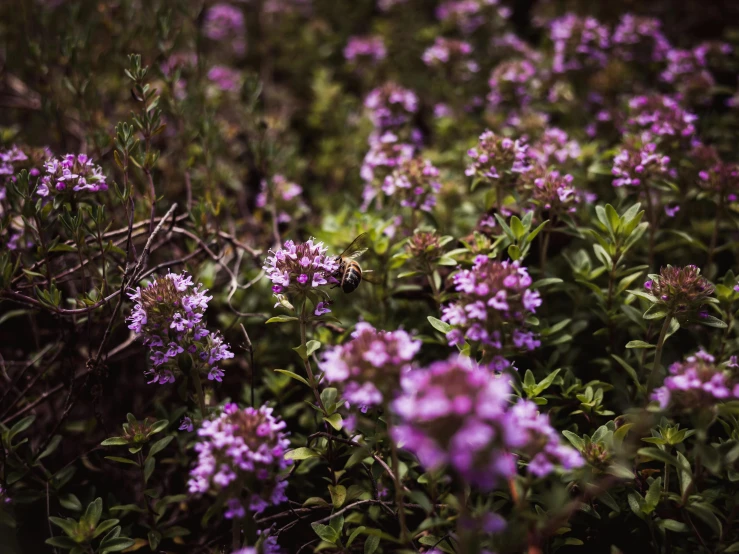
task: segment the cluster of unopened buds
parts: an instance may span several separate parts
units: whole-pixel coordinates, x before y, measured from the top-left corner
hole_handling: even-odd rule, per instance
[[[650,295],[650,299],[654,304],[653,309],[661,310],[683,322],[708,318],[706,304],[717,301],[712,297],[714,290],[714,285],[700,275],[700,269],[694,265],[690,265],[683,267],[674,267],[669,265],[662,268],[659,275],[650,275],[650,280],[643,285]]]

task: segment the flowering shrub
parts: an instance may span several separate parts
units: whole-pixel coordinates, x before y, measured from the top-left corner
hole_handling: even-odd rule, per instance
[[[597,553],[727,553],[739,551],[739,375],[737,226],[739,222],[739,5],[703,1],[628,3],[485,0],[238,0],[143,2],[8,0],[0,3],[0,83],[0,538],[2,554],[152,552],[216,554],[343,553],[546,554]]]

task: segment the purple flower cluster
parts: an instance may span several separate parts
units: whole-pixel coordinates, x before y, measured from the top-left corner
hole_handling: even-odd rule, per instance
[[[501,62],[493,71],[488,82],[490,89],[487,99],[490,106],[494,108],[504,105],[519,109],[528,106],[543,86],[537,69],[532,61],[524,59]]]
[[[240,519],[245,517],[247,512],[259,513],[269,506],[280,504],[286,500],[285,491],[288,482],[281,475],[290,462],[284,459],[284,454],[289,446],[285,422],[273,416],[273,409],[263,406],[258,409],[250,407],[242,410],[235,403],[225,404],[222,414],[213,420],[203,422],[198,434],[201,440],[195,446],[198,456],[197,465],[191,470],[188,485],[191,494],[213,493],[226,502],[227,509],[224,515],[229,519]]]
[[[509,18],[511,14],[510,9],[504,6],[500,6],[499,0],[448,0],[438,5],[436,9],[436,17],[441,22],[459,29],[463,34],[468,35],[473,33],[487,21],[494,21],[501,22]]]
[[[553,214],[575,213],[580,200],[579,192],[572,184],[574,177],[569,174],[562,174],[556,170],[549,170],[539,165],[533,170],[527,173],[522,183],[524,196],[528,196],[530,201],[541,210],[545,210]]]
[[[457,300],[443,308],[442,319],[454,328],[446,335],[450,345],[462,344],[466,340],[481,344],[487,349],[499,354],[507,346],[511,344],[517,349],[533,350],[541,344],[534,334],[526,329],[525,319],[535,312],[542,302],[538,291],[531,289],[532,280],[527,271],[519,262],[496,261],[481,254],[475,258],[472,268],[459,271],[454,276],[454,283],[458,296]],[[504,369],[508,364],[502,356],[497,355],[493,357],[497,369]]]
[[[7,149],[0,150],[0,183],[2,183],[5,179],[14,175],[17,171],[15,169],[17,162],[23,162],[28,160],[28,156],[20,148],[14,145]]]
[[[399,388],[402,375],[411,369],[413,359],[419,350],[422,342],[413,339],[403,329],[391,332],[379,331],[366,322],[359,322],[351,335],[352,339],[344,345],[336,346],[325,353],[321,367],[327,381],[334,383],[343,383],[343,397],[352,405],[364,408],[380,406],[389,401]]]
[[[531,160],[527,151],[528,147],[523,139],[514,140],[507,137],[500,137],[488,129],[480,135],[477,147],[468,150],[468,155],[472,160],[465,172],[467,176],[475,176],[490,182],[506,182],[515,181],[516,176],[531,169]]]
[[[290,181],[281,174],[276,174],[269,180],[262,180],[261,185],[260,192],[257,196],[256,201],[256,207],[264,208],[273,203],[278,223],[288,223],[307,209],[307,207],[301,197],[303,190],[301,186],[295,183]]]
[[[199,373],[206,374],[209,380],[221,381],[224,373],[218,364],[221,360],[235,357],[220,335],[206,330],[203,318],[209,302],[212,298],[201,285],[194,286],[191,275],[170,273],[156,279],[143,288],[139,287],[128,296],[136,303],[128,320],[130,329],[134,331],[150,349],[153,368],[146,373],[152,378],[149,383],[164,384],[175,381],[175,376],[183,372],[183,368],[189,366]]]
[[[648,133],[646,140],[652,141],[674,139],[690,140],[696,132],[695,123],[697,116],[687,111],[674,99],[664,95],[654,94],[646,96],[636,96],[629,101],[626,125],[626,130],[635,134]]]
[[[565,164],[569,161],[576,161],[581,155],[581,148],[579,143],[575,140],[570,138],[566,132],[556,127],[548,127],[537,141],[531,144],[528,150],[528,155],[544,168],[554,165],[560,166]]]
[[[698,173],[698,183],[700,187],[719,196],[719,201],[727,201],[732,202],[736,201],[739,193],[739,164],[725,162],[719,158],[714,149],[714,158],[711,163],[706,165],[705,169],[701,169]],[[711,147],[702,147],[712,149]]]
[[[416,149],[413,144],[400,142],[398,136],[392,132],[386,131],[380,135],[373,133],[370,137],[370,148],[365,157],[359,174],[365,182],[362,210],[366,210],[370,203],[377,195],[378,189],[395,168],[412,159]]]
[[[396,170],[386,177],[382,185],[382,190],[385,195],[396,198],[402,206],[429,212],[436,204],[436,195],[442,187],[438,180],[439,170],[432,165],[430,161],[422,158],[417,157],[402,162]]]
[[[241,73],[238,71],[226,66],[220,65],[215,65],[207,72],[207,78],[223,91],[231,92],[239,90],[241,83]]]
[[[246,49],[244,16],[241,10],[227,3],[221,3],[212,6],[207,10],[204,21],[203,30],[205,36],[212,40],[221,42],[228,43],[233,51],[238,54],[243,54]]]
[[[671,47],[661,28],[661,21],[655,18],[624,14],[615,28],[611,38],[614,48],[614,54],[625,61],[646,63],[664,61]]]
[[[44,163],[45,174],[41,179],[36,191],[39,196],[46,197],[52,194],[58,194],[76,192],[96,192],[108,190],[106,179],[100,166],[94,164],[92,159],[84,154],[68,154],[63,159],[51,158]]]
[[[328,248],[321,242],[315,242],[311,239],[298,245],[291,240],[286,241],[283,248],[275,252],[271,251],[263,266],[267,276],[273,283],[272,291],[276,294],[303,295],[312,290],[330,284],[336,284],[337,280],[334,275],[338,271],[339,263],[336,256],[327,256]]]
[[[450,77],[456,77],[460,80],[467,80],[479,71],[479,65],[471,57],[473,47],[469,42],[441,37],[436,37],[434,44],[425,50],[422,57],[423,62],[428,66],[434,68],[445,68]]]
[[[614,175],[613,186],[617,187],[626,186],[631,186],[635,187],[644,186],[653,180],[666,177],[670,173],[669,163],[671,158],[658,152],[656,143],[650,141],[649,136],[645,134],[645,141],[635,137],[628,137],[621,149],[614,158],[612,173]]]
[[[350,38],[344,50],[344,55],[345,59],[360,66],[369,64],[374,65],[386,58],[387,54],[387,50],[382,37],[378,36],[355,36]]]
[[[569,13],[550,22],[549,27],[550,36],[554,49],[554,56],[552,62],[552,72],[559,73],[580,70],[586,68],[605,66],[608,58],[606,51],[610,44],[608,28],[592,17],[582,17]]]
[[[665,379],[662,387],[655,389],[651,395],[651,399],[657,401],[662,411],[669,406],[679,409],[686,409],[691,410],[712,407],[718,402],[730,399],[739,399],[739,383],[732,383],[730,376],[719,367],[715,365],[715,357],[700,349],[693,355],[686,358],[684,362],[675,362],[669,368],[669,374]]]
[[[667,66],[660,76],[662,80],[675,86],[680,98],[686,100],[694,99],[700,101],[705,101],[709,99],[708,93],[715,84],[715,79],[707,67],[707,55],[710,50],[710,44],[704,43],[691,50],[671,49],[667,54]]]
[[[516,475],[516,451],[529,458],[528,472],[538,477],[544,477],[553,471],[556,464],[568,469],[581,466],[584,462],[577,451],[560,443],[559,434],[551,426],[546,415],[539,414],[532,402],[522,400],[512,406],[510,402],[512,392],[508,378],[502,375],[494,375],[487,369],[477,365],[468,357],[454,356],[448,360],[435,362],[428,368],[410,371],[403,379],[403,392],[392,404],[401,424],[392,429],[393,438],[405,448],[415,453],[424,467],[434,469],[448,464],[470,484],[485,490],[492,490],[500,481]]]
[[[391,130],[409,123],[419,108],[419,100],[415,93],[394,83],[389,82],[371,91],[365,99],[364,106],[369,110],[370,118],[376,130],[380,134],[387,130]]]

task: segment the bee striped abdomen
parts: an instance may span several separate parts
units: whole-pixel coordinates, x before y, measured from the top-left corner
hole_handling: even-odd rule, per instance
[[[347,261],[345,266],[341,281],[341,287],[344,293],[351,293],[358,287],[362,279],[362,273],[360,265],[355,261]]]

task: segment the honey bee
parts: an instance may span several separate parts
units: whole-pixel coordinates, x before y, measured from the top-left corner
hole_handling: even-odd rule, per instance
[[[363,270],[356,259],[366,252],[370,241],[368,233],[365,232],[356,237],[346,249],[336,258],[340,266],[334,276],[339,280],[339,285],[344,293],[350,293],[357,289],[362,280],[377,284],[377,280],[370,276],[371,270]]]

